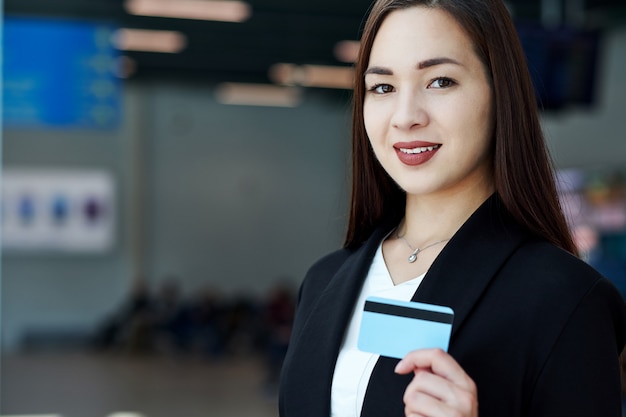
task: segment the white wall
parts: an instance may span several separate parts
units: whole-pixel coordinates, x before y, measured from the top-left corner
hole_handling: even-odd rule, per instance
[[[344,216],[348,198],[346,192],[349,139],[349,110],[347,92],[343,99],[331,100],[311,90],[299,108],[268,108],[220,105],[214,100],[212,89],[180,85],[155,85],[148,93],[153,123],[147,128],[144,150],[148,163],[145,170],[146,186],[146,246],[148,275],[158,280],[171,273],[179,276],[189,289],[211,285],[228,292],[263,293],[277,279],[286,278],[299,282],[309,265],[322,254],[340,246],[345,226]]]

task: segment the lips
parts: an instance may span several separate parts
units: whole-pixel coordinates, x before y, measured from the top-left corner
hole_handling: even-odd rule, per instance
[[[418,141],[413,142],[401,142],[394,144],[394,148],[398,157],[402,163],[411,166],[416,166],[428,162],[442,146],[441,144]]]

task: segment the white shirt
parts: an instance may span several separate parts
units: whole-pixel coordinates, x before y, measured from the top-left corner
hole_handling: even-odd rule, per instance
[[[425,276],[425,273],[413,279],[397,285],[394,284],[384,260],[381,243],[375,255],[355,306],[336,362],[331,389],[331,417],[360,417],[366,390],[374,367],[380,355],[359,351],[357,345],[359,331],[365,299],[370,296],[376,296],[406,301],[410,301]]]

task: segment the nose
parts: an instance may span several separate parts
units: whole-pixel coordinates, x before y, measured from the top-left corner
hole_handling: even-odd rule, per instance
[[[393,127],[397,129],[410,129],[428,124],[428,115],[423,101],[418,95],[413,92],[406,92],[398,94],[396,103],[391,121]]]

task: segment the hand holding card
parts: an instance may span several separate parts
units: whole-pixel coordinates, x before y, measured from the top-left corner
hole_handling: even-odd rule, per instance
[[[374,297],[368,297],[365,303],[359,336],[358,345],[360,350],[400,359],[413,350],[437,348],[447,351],[450,338],[454,314],[452,309],[447,307],[408,301],[410,302]]]

